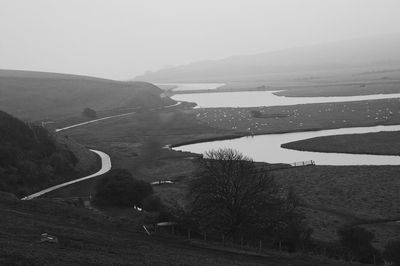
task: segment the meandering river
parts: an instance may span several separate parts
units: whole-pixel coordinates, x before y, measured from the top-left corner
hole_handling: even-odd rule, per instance
[[[222,148],[231,148],[239,150],[244,154],[252,158],[256,161],[262,161],[272,163],[290,163],[302,161],[313,160],[320,165],[400,165],[400,156],[367,155],[363,154],[328,153],[316,152],[311,152],[299,151],[282,148],[280,144],[316,137],[343,134],[357,134],[384,131],[400,131],[400,125],[393,126],[358,127],[352,128],[345,128],[317,131],[299,132],[279,134],[270,134],[239,138],[237,139],[207,142],[181,146],[175,148],[175,150],[188,151],[190,152],[204,154],[205,151]]]
[[[331,97],[292,97],[278,96],[272,93],[277,91],[243,91],[241,92],[226,92],[184,94],[177,94],[172,97],[174,100],[179,101],[195,102],[200,108],[223,107],[245,107],[268,106],[284,106],[300,104],[324,103],[339,102],[359,101],[366,100],[372,100],[394,98],[400,98],[400,93],[394,94],[379,94],[371,95],[353,96]]]
[[[320,165],[400,165],[400,156],[373,155],[336,153],[311,152],[299,151],[281,148],[281,144],[315,137],[344,134],[358,134],[385,131],[400,131],[400,125],[394,125],[392,126],[381,126],[367,127],[345,128],[327,130],[276,134],[270,134],[226,140],[200,143],[176,147],[175,150],[187,151],[197,153],[203,153],[208,150],[222,148],[233,148],[239,150],[256,161],[261,161],[273,163],[291,163],[301,161],[313,160]],[[400,94],[383,94],[356,96],[336,97],[287,97],[274,95],[272,91],[255,91],[251,92],[209,93],[185,94],[181,94],[173,96],[174,100],[195,102],[201,107],[240,107],[273,106],[317,103],[340,102],[369,100],[393,98],[400,98]],[[191,84],[185,84],[186,89]],[[196,84],[197,90],[200,84]]]

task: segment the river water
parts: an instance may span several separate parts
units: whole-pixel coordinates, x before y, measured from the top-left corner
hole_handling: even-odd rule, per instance
[[[400,131],[400,125],[384,126],[366,127],[346,128],[316,131],[300,132],[277,134],[270,134],[239,138],[237,139],[207,142],[181,146],[175,148],[175,150],[187,151],[195,153],[204,154],[205,151],[222,148],[231,148],[239,150],[244,154],[252,158],[256,161],[260,161],[272,163],[292,163],[301,161],[314,160],[319,165],[396,165],[400,164],[400,156],[367,155],[361,154],[328,153],[299,151],[282,148],[280,144],[316,137],[343,134],[357,134],[384,131]]]
[[[222,148],[231,148],[239,150],[256,161],[261,161],[273,163],[291,163],[295,162],[313,160],[320,165],[400,165],[400,156],[373,155],[359,154],[329,153],[299,151],[281,148],[281,144],[315,137],[344,134],[358,134],[385,131],[400,131],[400,125],[384,126],[345,128],[317,131],[301,132],[278,134],[270,134],[226,140],[200,143],[176,147],[175,150],[187,151],[197,153],[203,153],[208,150]],[[334,97],[287,97],[274,95],[272,91],[254,91],[251,92],[209,93],[183,94],[175,95],[173,99],[181,101],[195,102],[201,107],[240,107],[271,106],[290,105],[316,103],[341,102],[369,100],[393,98],[399,98],[400,94],[383,94],[356,96]],[[183,84],[186,90],[190,89],[190,84]],[[199,89],[201,84],[195,84],[193,88]],[[206,89],[213,89],[208,83]]]
[[[223,107],[246,107],[269,106],[284,106],[300,104],[343,102],[381,99],[396,98],[400,98],[400,93],[394,94],[380,94],[370,95],[354,96],[332,97],[291,97],[279,96],[272,94],[277,91],[248,91],[246,92],[206,93],[182,94],[174,95],[172,98],[177,101],[195,102],[200,108]],[[188,84],[186,84],[187,89]]]

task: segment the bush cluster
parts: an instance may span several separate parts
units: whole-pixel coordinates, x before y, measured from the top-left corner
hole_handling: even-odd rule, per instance
[[[82,113],[85,116],[89,118],[96,118],[97,116],[97,115],[96,111],[90,108],[85,108]]]
[[[152,185],[142,180],[136,180],[126,169],[114,169],[108,173],[98,182],[96,190],[95,199],[99,204],[105,205],[125,207],[131,207],[136,206],[141,207],[145,206],[151,209],[158,203],[154,203],[155,199],[151,197],[153,193]]]
[[[71,151],[58,148],[55,140],[51,134],[44,128],[38,125],[25,123],[14,117],[4,112],[0,111],[0,191],[4,191],[13,193],[19,196],[23,196],[31,192],[64,180],[75,173],[74,168],[78,160]]]

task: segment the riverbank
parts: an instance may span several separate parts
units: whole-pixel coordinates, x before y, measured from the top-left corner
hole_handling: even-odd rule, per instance
[[[281,87],[283,90],[275,94],[280,96],[293,97],[326,97],[349,96],[369,95],[374,94],[385,94],[400,93],[400,82],[397,76],[395,79],[389,78],[385,78],[383,75],[382,78],[377,80],[360,80],[351,82],[327,84],[320,84],[316,85],[312,84],[309,84],[305,86]]]

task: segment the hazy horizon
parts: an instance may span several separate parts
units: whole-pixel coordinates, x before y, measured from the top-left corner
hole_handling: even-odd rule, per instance
[[[0,29],[2,33],[2,40],[0,44],[0,69],[14,69],[78,74],[115,79],[130,79],[149,70],[158,70],[169,65],[174,66],[199,61],[218,59],[236,55],[261,53],[295,47],[373,36],[399,34],[400,18],[397,13],[400,7],[400,2],[393,0],[382,1],[374,0],[346,0],[262,1],[257,0],[249,1],[186,1],[182,0],[164,1],[128,1],[122,0],[110,2],[104,1],[52,1],[48,0],[30,1],[14,1],[0,0]]]

